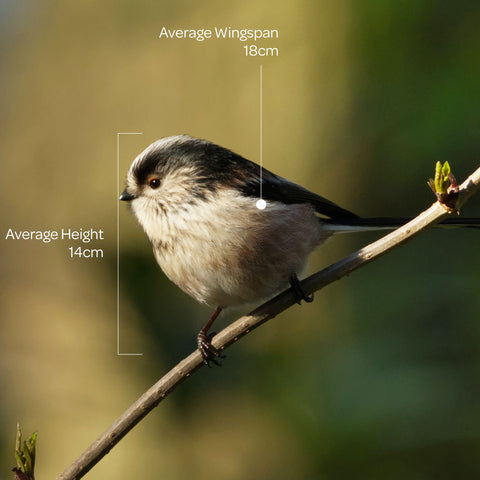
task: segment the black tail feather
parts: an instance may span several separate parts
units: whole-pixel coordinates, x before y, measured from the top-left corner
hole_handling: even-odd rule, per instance
[[[349,227],[361,229],[380,229],[397,228],[409,222],[413,218],[402,217],[398,218],[386,217],[375,217],[371,218],[325,219],[321,221],[333,227],[338,226],[340,230],[342,227]],[[441,227],[464,228],[480,228],[480,218],[468,218],[456,217],[446,219],[436,225]]]

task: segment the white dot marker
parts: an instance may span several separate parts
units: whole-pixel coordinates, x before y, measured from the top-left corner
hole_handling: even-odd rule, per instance
[[[260,210],[262,210],[266,208],[266,201],[262,199],[259,199],[256,203],[256,207]]]

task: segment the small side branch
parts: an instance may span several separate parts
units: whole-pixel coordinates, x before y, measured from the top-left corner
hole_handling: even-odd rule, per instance
[[[202,355],[196,350],[173,368],[145,393],[130,407],[93,443],[81,454],[79,458],[60,475],[56,480],[69,480],[80,479],[98,462],[138,423],[151,411],[171,392],[197,370],[203,366]],[[390,250],[405,243],[423,230],[433,225],[449,215],[449,210],[437,201],[431,207],[403,226],[360,250],[316,273],[301,282],[302,288],[307,295],[317,291],[372,261]],[[218,350],[223,350],[264,323],[290,307],[297,301],[293,291],[290,288],[257,308],[249,314],[236,320],[214,337],[212,343]],[[461,207],[480,187],[480,167],[458,187],[455,208],[457,212]]]

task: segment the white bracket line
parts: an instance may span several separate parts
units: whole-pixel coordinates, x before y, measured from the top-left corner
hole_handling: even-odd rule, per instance
[[[120,135],[140,135],[143,133],[137,132],[117,132],[117,163],[116,174],[117,184],[116,207],[117,243],[116,247],[117,261],[117,268],[116,279],[117,283],[116,288],[117,302],[116,306],[117,338],[117,356],[142,356],[143,353],[120,353],[120,258],[119,254],[120,238],[119,213],[119,195],[120,197],[119,185],[120,152]]]

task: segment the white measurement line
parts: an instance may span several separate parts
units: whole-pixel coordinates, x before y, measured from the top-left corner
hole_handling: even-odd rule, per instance
[[[260,97],[259,101],[260,105],[260,111],[259,118],[260,126],[259,124],[260,138],[260,198],[262,198],[263,192],[262,182],[263,156],[263,67],[260,63],[260,83],[259,87]]]
[[[263,199],[263,66],[264,65],[260,64],[259,79],[259,111],[259,133],[260,139],[259,143],[260,153],[260,169],[259,173],[260,185],[260,190],[259,194],[260,198],[256,203],[257,208],[261,210],[265,209],[266,203]]]
[[[143,353],[126,353],[120,352],[120,254],[119,256],[120,238],[119,213],[119,198],[120,194],[119,187],[120,151],[120,135],[140,135],[140,132],[117,132],[117,164],[116,168],[117,176],[116,174],[117,186],[116,204],[117,220],[117,243],[116,247],[117,261],[117,274],[116,272],[117,280],[116,291],[117,299],[116,311],[117,323],[117,355],[122,356],[128,355],[139,356],[143,355]]]

